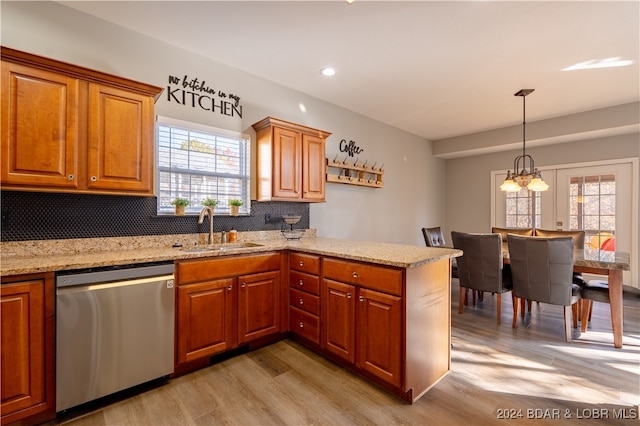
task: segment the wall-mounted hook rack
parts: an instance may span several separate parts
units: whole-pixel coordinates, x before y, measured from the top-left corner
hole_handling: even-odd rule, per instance
[[[327,157],[327,175],[326,180],[327,182],[348,184],[376,188],[380,188],[385,187],[382,178],[384,171],[383,166],[377,168],[375,162],[373,166],[367,166],[368,160],[361,165],[354,163],[350,164],[345,161],[341,161],[336,158],[331,159]]]

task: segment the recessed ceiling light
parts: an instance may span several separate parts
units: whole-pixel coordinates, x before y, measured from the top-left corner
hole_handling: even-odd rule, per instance
[[[321,69],[320,72],[323,76],[327,76],[328,77],[332,76],[336,74],[336,70],[334,68],[330,67],[325,67]]]
[[[585,69],[591,69],[604,68],[626,66],[630,65],[634,62],[630,60],[623,60],[619,57],[614,57],[605,59],[597,60],[591,60],[575,64],[566,68],[562,69],[562,71],[567,71]]]

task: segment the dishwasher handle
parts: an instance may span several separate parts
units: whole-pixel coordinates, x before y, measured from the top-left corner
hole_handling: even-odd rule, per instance
[[[170,289],[174,289],[174,274],[169,275],[158,276],[135,279],[136,280],[129,280],[113,282],[88,284],[63,287],[58,287],[57,292],[58,295],[75,293],[80,292],[97,291],[122,287],[148,284],[150,283],[165,282],[166,288]]]

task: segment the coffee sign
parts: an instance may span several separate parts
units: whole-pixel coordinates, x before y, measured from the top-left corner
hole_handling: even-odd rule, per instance
[[[340,142],[339,147],[340,152],[344,152],[348,154],[348,156],[353,157],[354,155],[362,153],[364,149],[356,145],[355,141],[351,140],[348,142],[344,139],[343,138]]]
[[[183,77],[169,75],[167,91],[167,101],[208,111],[231,117],[237,116],[242,118],[242,105],[240,105],[240,97],[232,93],[230,93],[210,87],[206,81],[184,75]]]

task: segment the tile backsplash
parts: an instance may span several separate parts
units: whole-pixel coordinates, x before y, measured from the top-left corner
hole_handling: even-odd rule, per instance
[[[182,216],[164,215],[157,215],[156,197],[146,197],[10,191],[1,191],[1,225],[0,242],[80,238],[119,237],[153,235],[189,234],[208,232],[208,219],[201,225],[197,224],[198,217],[193,215]],[[234,217],[226,215],[215,215],[214,220],[214,232],[235,229],[239,231],[251,231],[280,230],[283,225],[278,219],[284,215],[302,215],[301,221],[294,228],[301,229],[309,229],[309,207],[308,203],[270,202],[251,202],[251,215]],[[267,216],[271,217],[270,221],[264,221]]]

